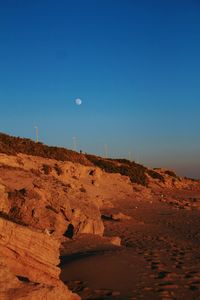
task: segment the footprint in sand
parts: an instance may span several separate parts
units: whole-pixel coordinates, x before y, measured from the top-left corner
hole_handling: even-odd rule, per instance
[[[200,273],[196,271],[190,271],[186,273],[184,277],[187,281],[186,287],[190,290],[193,291],[199,290],[200,288]]]

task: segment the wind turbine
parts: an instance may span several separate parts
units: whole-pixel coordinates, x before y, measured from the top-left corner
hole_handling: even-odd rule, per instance
[[[74,151],[77,151],[77,142],[76,137],[72,137],[73,143],[73,147]]]
[[[33,127],[35,128],[36,136],[36,142],[37,144],[39,140],[38,135],[38,131],[39,131],[37,126]]]

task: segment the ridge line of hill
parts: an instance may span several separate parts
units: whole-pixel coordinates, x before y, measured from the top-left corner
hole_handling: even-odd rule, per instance
[[[159,173],[156,169],[150,169],[144,166],[133,161],[130,161],[126,159],[119,159],[103,158],[95,155],[79,153],[62,147],[48,146],[40,142],[35,143],[32,139],[11,136],[7,134],[0,132],[0,152],[9,155],[16,155],[19,153],[53,159],[60,161],[70,161],[74,163],[78,163],[87,166],[96,166],[109,173],[119,173],[129,177],[132,183],[136,183],[147,187],[149,182],[148,178],[149,176],[154,179],[157,179],[159,182],[164,183],[165,179],[163,175]],[[176,180],[179,180],[179,177],[172,171],[167,170],[166,174],[172,177]]]

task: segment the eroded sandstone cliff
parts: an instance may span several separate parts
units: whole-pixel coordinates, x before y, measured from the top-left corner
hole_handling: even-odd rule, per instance
[[[84,233],[103,235],[104,228],[99,207],[112,206],[113,190],[115,190],[116,198],[123,196],[128,196],[132,189],[129,179],[119,174],[108,174],[95,167],[79,165],[68,162],[60,162],[53,160],[21,154],[14,156],[8,156],[0,153],[0,209],[1,213],[0,224],[0,256],[3,260],[3,265],[1,266],[2,274],[6,272],[12,277],[12,284],[8,286],[6,280],[2,279],[1,286],[2,299],[12,299],[14,294],[16,299],[20,299],[27,295],[27,299],[45,299],[44,295],[48,295],[47,299],[79,299],[77,295],[72,294],[59,279],[60,269],[58,268],[60,244],[64,236],[71,238]]]
[[[94,158],[100,162],[100,167],[95,166],[85,158],[78,163],[79,156],[76,154],[77,162],[61,161],[45,157],[45,153],[43,150],[43,157],[29,155],[22,153],[0,153],[0,299],[21,299],[81,299],[76,295],[71,293],[59,279],[60,269],[58,268],[61,243],[63,241],[62,253],[68,253],[67,248],[69,244],[72,248],[73,239],[77,244],[84,234],[98,235],[98,243],[102,242],[100,238],[104,232],[104,227],[102,219],[102,212],[109,208],[117,209],[116,214],[111,216],[103,215],[113,219],[124,217],[118,210],[120,206],[120,201],[138,199],[152,202],[153,197],[157,197],[162,201],[166,200],[165,194],[172,197],[171,191],[181,188],[187,191],[199,188],[199,183],[188,179],[179,178],[171,171],[163,169],[151,170],[125,160],[106,160]],[[169,201],[183,208],[198,207],[198,201],[192,201],[190,206],[181,199],[173,199]],[[139,173],[142,169],[139,182],[143,183],[143,179],[148,182],[148,186],[135,183],[135,167]],[[117,239],[114,244],[121,244]],[[104,167],[108,169],[109,173],[105,172]],[[109,240],[104,240],[105,245]],[[91,249],[96,249],[94,244]]]

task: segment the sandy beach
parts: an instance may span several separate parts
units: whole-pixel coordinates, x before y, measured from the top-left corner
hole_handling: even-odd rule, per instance
[[[196,209],[184,209],[170,203],[169,196],[180,199],[180,195],[185,195],[184,200],[191,201],[191,192],[173,190],[175,191],[168,191],[165,201],[155,195],[153,200],[147,200],[123,199],[117,203],[115,201],[115,209],[106,209],[103,213],[109,215],[118,211],[132,217],[130,220],[123,220],[115,221],[111,219],[104,220],[105,230],[105,236],[119,236],[122,240],[122,246],[114,249],[102,249],[97,247],[95,250],[91,247],[91,251],[87,249],[84,256],[84,247],[82,247],[82,254],[75,256],[73,260],[70,259],[70,253],[68,256],[69,260],[62,265],[61,279],[84,299],[136,299],[200,299],[200,235],[199,231],[200,225],[200,212]],[[199,192],[193,193],[196,198],[200,196]]]

